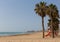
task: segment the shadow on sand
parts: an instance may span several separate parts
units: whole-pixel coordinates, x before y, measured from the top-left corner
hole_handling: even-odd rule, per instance
[[[58,35],[57,38],[60,38],[60,35]]]

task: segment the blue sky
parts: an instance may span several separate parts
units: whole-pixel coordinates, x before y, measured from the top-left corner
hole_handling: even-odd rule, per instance
[[[33,30],[37,31],[38,30],[42,30],[42,26],[41,21],[42,21],[40,16],[36,15],[35,10],[34,12],[35,4],[36,4],[40,2],[41,1],[43,1],[41,0],[0,0],[0,32],[23,32]],[[60,12],[60,5],[59,7],[60,3],[60,0],[43,0],[44,1],[48,3],[46,4],[50,4],[51,3],[56,4]],[[44,18],[45,22],[44,20],[45,24],[45,29],[47,29],[48,17],[47,16]]]

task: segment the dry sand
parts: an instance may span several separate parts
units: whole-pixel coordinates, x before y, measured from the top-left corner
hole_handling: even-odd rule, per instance
[[[34,32],[36,33],[22,35],[10,36],[0,37],[0,42],[60,42],[60,36],[54,38],[54,39],[50,37],[45,37],[43,40],[42,36],[42,32]]]

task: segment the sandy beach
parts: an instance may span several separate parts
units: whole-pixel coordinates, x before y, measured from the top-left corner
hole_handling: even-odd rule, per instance
[[[37,32],[30,34],[26,34],[20,35],[10,36],[0,37],[0,42],[60,42],[60,37],[55,37],[54,39],[50,37],[45,37],[43,40],[42,36],[42,32]]]

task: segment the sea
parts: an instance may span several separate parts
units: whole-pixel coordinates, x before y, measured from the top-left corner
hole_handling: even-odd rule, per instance
[[[29,34],[34,32],[0,32],[0,36],[11,36],[21,34]]]
[[[26,34],[23,32],[0,32],[0,36],[8,36],[20,34]]]

